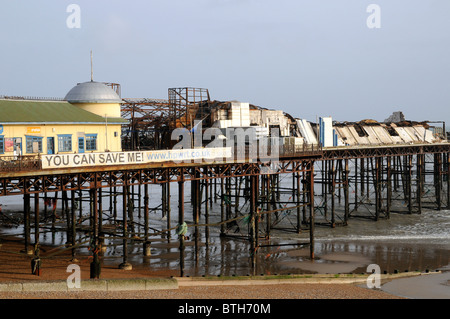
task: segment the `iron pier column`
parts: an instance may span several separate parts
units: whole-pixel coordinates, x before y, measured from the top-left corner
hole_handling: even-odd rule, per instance
[[[127,223],[128,223],[127,217],[128,211],[128,173],[124,171],[124,175],[123,179],[124,183],[123,188],[123,204],[122,208],[123,222],[123,262],[119,265],[119,269],[130,270],[132,269],[132,265],[128,262],[128,246],[127,241],[128,231],[128,227]]]
[[[179,205],[178,203],[179,210],[179,214],[178,219],[179,227],[182,228],[184,224],[184,180],[182,176],[181,179],[178,183],[178,195]],[[185,238],[184,233],[180,233],[179,236],[179,240],[180,262],[180,277],[184,277],[184,256],[185,244],[184,242]]]

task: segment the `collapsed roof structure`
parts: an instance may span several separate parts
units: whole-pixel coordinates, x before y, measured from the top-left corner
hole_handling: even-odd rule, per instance
[[[395,112],[383,122],[368,119],[357,122],[341,122],[333,121],[332,117],[319,117],[317,123],[294,117],[284,111],[269,109],[244,102],[211,100],[208,89],[190,88],[169,89],[169,100],[164,101],[164,116],[157,117],[158,121],[154,121],[155,114],[147,112],[139,119],[132,117],[129,122],[134,124],[131,132],[138,134],[140,129],[151,135],[150,139],[141,138],[141,141],[162,141],[153,147],[164,148],[170,148],[176,141],[170,141],[170,132],[176,128],[185,128],[191,130],[200,123],[203,130],[212,127],[221,129],[225,135],[226,128],[248,128],[253,129],[257,138],[264,136],[280,136],[280,144],[309,145],[320,145],[324,147],[343,147],[374,146],[404,144],[438,143],[446,140],[445,133],[445,122],[443,128],[431,126],[429,121],[416,122],[406,120],[402,112]],[[154,104],[145,104],[152,110],[160,110],[161,102]],[[123,105],[122,110],[129,110],[131,104],[135,107],[131,102]],[[136,145],[142,149],[149,147],[145,145]],[[148,126],[153,126],[151,131]]]
[[[333,146],[339,146],[378,145],[432,143],[442,142],[443,137],[441,137],[433,131],[427,122],[421,122],[405,121],[393,123],[381,123],[374,121],[365,120],[355,123],[334,123],[334,127],[339,137],[339,144]]]
[[[426,122],[418,122],[402,120],[401,122],[378,122],[374,120],[364,120],[357,122],[334,122],[331,117],[320,117],[318,124],[302,119],[297,119],[280,110],[272,110],[241,102],[235,101],[222,102],[218,101],[208,101],[199,104],[196,110],[191,109],[191,113],[194,119],[202,121],[204,127],[217,127],[221,129],[242,127],[243,128],[254,128],[257,135],[272,135],[273,129],[277,129],[277,136],[287,138],[296,138],[296,144],[320,144],[324,147],[351,146],[368,146],[423,143],[434,143],[441,142],[444,138]],[[404,118],[402,113],[400,119]]]

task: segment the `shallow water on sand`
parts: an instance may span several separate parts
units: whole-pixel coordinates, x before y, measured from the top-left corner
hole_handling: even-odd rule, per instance
[[[450,271],[446,271],[438,274],[433,274],[416,277],[397,279],[384,284],[381,287],[382,290],[392,294],[408,298],[423,299],[450,299]]]

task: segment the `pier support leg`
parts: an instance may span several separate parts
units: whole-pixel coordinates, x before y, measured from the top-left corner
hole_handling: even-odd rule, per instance
[[[323,196],[324,207],[323,205],[324,212],[324,216],[326,220],[328,217],[328,194],[330,190],[330,176],[331,174],[329,168],[329,161],[325,159],[325,172],[323,172],[322,176],[322,185],[324,185],[323,190],[324,188]],[[310,184],[306,181],[305,181],[308,186]],[[306,192],[309,192],[309,188],[308,191]]]
[[[404,156],[403,157],[403,164],[399,157],[398,168],[399,166],[399,171],[403,172],[402,173],[401,175],[402,189],[403,187],[404,201],[405,203],[408,207],[408,213],[409,211],[409,206],[411,205],[408,205],[409,201],[409,193],[408,188],[409,190],[409,185],[408,176],[409,176],[407,164],[408,164],[407,155],[406,155]]]
[[[169,172],[168,175],[168,180],[166,184],[167,189],[166,194],[167,198],[166,211],[166,223],[167,229],[170,229],[171,227],[171,200],[170,202],[171,196],[171,191],[170,187]],[[169,242],[170,240],[171,236],[170,232],[171,231],[167,232],[167,238]]]
[[[421,214],[422,210],[422,205],[423,179],[423,163],[422,154],[417,154],[416,156],[417,166],[416,181],[417,179],[416,190],[416,194],[418,210],[418,213]]]
[[[184,223],[184,181],[182,180],[178,182],[178,194],[179,206],[178,204],[179,212],[179,216],[178,216],[180,228]],[[185,239],[185,235],[183,234],[179,234],[179,240],[180,262],[180,277],[184,277],[184,255],[185,245],[184,241]]]
[[[344,225],[348,225],[349,211],[349,166],[348,159],[345,159],[345,167],[343,172],[344,192],[344,203],[345,207],[344,212]]]
[[[99,257],[99,231],[98,204],[98,200],[97,179],[97,173],[94,177],[94,182],[95,188],[91,189],[92,194],[93,206],[94,209],[93,214],[93,236],[91,244],[91,248],[93,253],[93,260],[90,265],[90,279],[96,279],[100,278],[101,269]]]
[[[408,210],[409,214],[412,214],[413,213],[412,194],[412,155],[408,155],[407,158],[407,175],[408,173],[407,180],[408,200]]]
[[[208,179],[206,177],[205,182],[205,225],[206,223],[205,230],[205,243],[208,248],[209,240],[209,225],[208,227],[209,221],[209,205],[210,207],[209,199],[209,188],[210,184]]]
[[[392,198],[392,175],[391,162],[392,158],[391,157],[387,157],[386,161],[387,179],[387,192],[386,211],[386,216],[389,220],[390,217],[390,214]]]
[[[150,256],[151,254],[151,249],[149,239],[149,199],[148,188],[148,184],[144,184],[144,239],[143,252],[144,256]]]
[[[162,216],[163,220],[166,216],[166,185],[167,184],[163,183],[161,185],[161,200]]]
[[[214,198],[213,193],[214,195],[213,185],[215,180],[213,179],[211,179],[209,185],[210,189],[209,190],[210,197],[209,195],[210,207],[211,209],[213,206],[213,196]]]
[[[355,173],[354,180],[354,211],[357,211],[358,203],[358,160],[356,157],[355,161],[355,165],[354,169]]]
[[[193,205],[193,221],[195,226],[194,227],[194,242],[195,262],[197,263],[199,259],[199,241],[200,237],[199,228],[197,225],[199,224],[200,212],[201,201],[200,186],[200,181],[198,180],[192,180],[191,183],[192,193],[191,191],[192,196],[191,201]]]
[[[142,207],[141,203],[142,193],[141,195],[142,191],[141,186],[142,186],[140,182],[137,186],[138,192],[138,218],[141,219],[141,211]]]
[[[301,199],[300,192],[301,192],[300,173],[301,172],[297,172],[296,174],[295,172],[296,184],[296,195],[297,215],[297,233],[301,233],[301,206],[300,208]]]
[[[83,215],[82,217],[83,207],[82,194],[82,190],[80,190],[79,193],[79,223],[83,222],[82,221]]]
[[[377,157],[376,159],[375,157],[375,195],[376,199],[375,210],[375,220],[376,222],[379,218],[381,209],[381,169],[380,164],[381,158]]]
[[[104,245],[103,222],[103,204],[102,200],[103,196],[103,192],[101,187],[99,187],[98,190],[98,230],[99,242],[99,246],[101,250],[102,254],[106,252],[106,246]]]
[[[371,157],[369,162],[369,157],[366,162],[366,171],[365,169],[366,177],[366,197],[368,201],[370,198],[370,173],[371,171],[370,168],[371,165],[373,170],[373,162]],[[372,175],[373,177],[373,174]]]
[[[71,192],[71,244],[72,248],[71,253],[72,253],[72,257],[71,261],[74,262],[78,262],[75,255],[76,232],[76,211],[75,196],[75,192],[73,189]]]
[[[109,191],[109,212],[110,216],[113,216],[113,196],[112,189],[110,186]]]
[[[441,187],[442,189],[441,182],[442,178],[441,177],[441,170],[442,172],[441,166],[442,162],[441,161],[441,155],[442,154],[438,153],[434,155],[435,159],[434,163],[435,169],[435,195],[437,207],[438,210],[441,210],[442,206],[441,201]]]
[[[360,161],[361,165],[360,170],[361,190],[360,194],[362,198],[364,197],[365,181],[365,169],[364,158],[361,158]]]
[[[40,220],[39,213],[39,193],[35,193],[34,197],[35,215],[35,220],[34,224],[35,228],[35,234],[34,253],[34,257],[31,262],[32,272],[32,274],[39,276],[41,275],[41,262],[40,257],[39,238],[40,234],[39,233],[39,224]]]
[[[220,198],[221,216],[221,222],[222,222],[220,226],[220,234],[221,236],[225,235],[225,223],[224,225],[225,217],[225,210],[224,203],[225,205],[224,196],[225,196],[224,191],[224,178],[221,178],[220,181]]]
[[[393,191],[396,192],[397,192],[398,186],[398,177],[397,162],[397,157],[395,156],[393,157],[392,158],[392,175]]]
[[[270,200],[271,192],[269,191],[270,189],[270,175],[265,175],[265,180],[264,178],[265,186],[266,206],[266,211],[270,211],[270,204],[271,206]],[[269,238],[270,238],[272,215],[270,213],[266,215],[266,237]]]
[[[341,204],[341,200],[342,196],[341,195],[342,191],[342,187],[343,175],[343,168],[342,161],[341,159],[335,164],[337,164],[337,168],[335,180],[336,182],[336,178],[339,182],[338,193],[338,203]]]
[[[314,253],[314,228],[315,224],[314,211],[314,163],[309,161],[308,166],[308,173],[309,199],[308,197],[309,205],[309,210],[310,236],[310,257],[312,260],[315,258]]]
[[[450,153],[447,153],[447,209],[450,209]]]
[[[257,229],[257,220],[258,216],[257,211],[257,175],[251,175],[250,178],[250,248],[251,264],[251,268],[254,275],[256,270],[256,264],[257,244],[257,238],[258,234]]]
[[[134,238],[135,234],[134,214],[133,214],[135,206],[134,197],[134,187],[129,188],[131,187],[128,185],[126,186],[127,198],[127,205],[128,219],[128,223],[127,227],[129,226],[130,228],[132,238],[133,236]]]
[[[126,173],[125,174],[124,178],[123,195],[123,208],[122,212],[123,218],[123,262],[119,265],[119,269],[127,270],[131,270],[132,269],[132,265],[128,262],[128,245],[127,241],[128,231],[128,223],[127,219],[128,207],[128,177]]]
[[[47,192],[45,192],[44,195],[44,217],[46,221],[47,217],[47,211],[48,207],[47,209],[48,203]]]
[[[30,204],[30,195],[31,194],[25,193],[23,197],[24,201],[23,208],[24,206],[24,235],[25,247],[24,252],[29,255],[33,255],[34,251],[30,245],[31,241],[30,236],[30,222],[31,214],[30,209],[31,211]]]
[[[116,224],[117,218],[117,188],[115,185],[113,188],[113,215],[114,221]]]
[[[308,183],[307,182],[307,166],[305,162],[303,162],[302,165],[302,177],[301,181],[302,187],[302,206],[303,204],[302,211],[302,223],[306,225],[307,223],[307,202],[308,204],[307,196],[308,192],[309,194],[307,187]]]
[[[235,200],[234,201],[234,207],[235,215],[233,216],[237,217],[239,212],[240,194],[240,186],[242,182],[243,178],[242,177],[240,178],[236,177],[234,180],[235,184],[234,196]]]
[[[334,228],[335,228],[335,206],[336,178],[336,171],[335,162],[336,161],[332,160],[331,167],[331,227]]]

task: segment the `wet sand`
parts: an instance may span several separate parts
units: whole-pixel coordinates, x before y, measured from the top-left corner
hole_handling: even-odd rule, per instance
[[[416,234],[424,224],[423,219],[430,224],[425,230],[436,228],[435,225],[444,225],[448,219],[446,211],[438,214],[433,213],[425,216],[395,216],[390,220],[380,222],[353,220],[350,226],[332,229],[321,227],[316,228],[315,260],[309,259],[309,246],[302,244],[308,236],[308,232],[294,235],[288,232],[273,232],[270,240],[261,240],[257,255],[256,266],[253,274],[277,275],[290,274],[344,274],[348,273],[365,274],[368,264],[379,264],[382,273],[386,273],[437,270],[450,264],[450,251],[446,242],[447,235],[439,233],[437,239],[425,237],[411,240],[411,234]],[[354,299],[387,298],[397,298],[403,296],[410,298],[426,298],[432,295],[410,296],[394,289],[384,291],[372,290],[354,284],[324,285],[298,284],[266,287],[260,286],[237,287],[232,294],[228,287],[180,287],[177,291],[122,293],[105,292],[69,294],[2,294],[0,298],[134,298],[198,298],[275,298],[350,298]],[[80,266],[82,279],[89,279],[91,257],[89,252],[85,247],[77,250],[77,261],[71,261],[70,250],[47,259],[65,239],[64,233],[57,233],[54,242],[49,235],[41,234],[42,250],[42,275],[36,276],[31,274],[31,257],[19,252],[24,248],[23,241],[17,238],[6,236],[0,249],[0,282],[21,282],[45,280],[66,280],[69,275],[66,270],[68,265],[75,263]],[[219,236],[217,229],[211,228],[210,238],[205,238],[202,232],[199,242],[195,243],[192,238],[186,241],[184,276],[196,277],[207,276],[244,276],[251,273],[248,240]],[[170,241],[166,238],[152,238],[152,256],[143,257],[142,243],[129,244],[129,262],[134,266],[132,271],[118,269],[118,265],[122,262],[122,240],[109,240],[109,249],[102,258],[101,279],[125,278],[180,277],[178,241],[174,235]],[[401,232],[405,229],[409,231],[405,236],[391,240],[391,230],[405,222]],[[409,281],[411,285],[408,291],[421,291],[424,283],[420,281]],[[440,284],[427,277],[422,279],[432,285]],[[368,237],[379,238],[381,233],[383,240],[373,240]],[[20,228],[13,232],[21,234]],[[386,288],[393,286],[386,284]]]
[[[54,257],[46,258],[46,255],[52,254],[54,248],[49,246],[42,246],[41,261],[42,262],[41,275],[37,276],[31,273],[31,262],[32,256],[28,256],[22,252],[24,246],[22,241],[18,240],[11,240],[3,242],[0,248],[0,282],[22,282],[43,280],[66,280],[70,273],[67,272],[67,267],[71,264],[76,264],[80,266],[81,274],[81,279],[89,279],[90,275],[90,264],[93,257],[86,255],[78,255],[76,261],[72,261],[70,251],[64,253]],[[117,265],[102,264],[101,278],[130,278],[153,277],[163,277],[178,276],[177,270],[152,270],[141,267],[135,267],[130,271],[119,269]]]
[[[79,292],[0,292],[0,299],[242,299],[397,299],[403,299],[395,294],[354,284],[300,284],[281,284],[234,286],[180,287],[174,290],[109,292],[103,291]],[[31,274],[30,257],[19,253],[23,248],[23,243],[19,240],[3,242],[0,248],[0,282],[21,282],[59,280],[66,280],[68,276],[67,266],[73,263],[69,251],[57,257],[45,258],[45,256],[52,253],[52,247],[44,246],[42,256],[42,273],[40,277]],[[301,265],[318,272],[336,273],[353,269],[365,264],[368,260],[364,257],[360,257],[350,254],[328,254],[321,257],[330,263],[311,263],[306,266],[306,261]],[[159,269],[137,266],[129,271],[118,269],[117,265],[108,265],[102,264],[101,279],[160,277],[179,276],[178,270]],[[80,266],[82,279],[89,279],[89,265],[92,259],[88,256],[79,256],[76,264]],[[302,254],[301,250],[292,250],[291,255]]]

